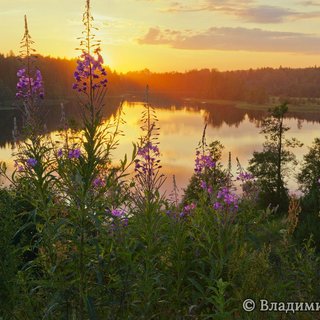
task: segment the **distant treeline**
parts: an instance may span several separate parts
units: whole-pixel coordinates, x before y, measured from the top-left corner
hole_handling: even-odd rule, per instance
[[[270,97],[281,97],[308,98],[312,99],[320,97],[320,67],[304,68],[299,69],[285,68],[281,67],[277,69],[268,68],[220,72],[213,69],[191,70],[183,73],[179,72],[154,73],[146,70],[124,73],[108,70],[109,95],[138,94],[144,93],[144,88],[148,84],[152,94],[159,94],[174,98],[195,98],[229,100],[237,100],[258,103],[267,103]],[[38,56],[34,65],[42,71],[45,84],[46,95],[47,99],[66,98],[74,95],[71,88],[73,83],[73,75],[76,65],[76,59],[70,60],[57,58]],[[12,54],[7,56],[0,54],[0,100],[2,104],[6,101],[14,99],[17,79],[16,73],[21,64],[18,58]]]

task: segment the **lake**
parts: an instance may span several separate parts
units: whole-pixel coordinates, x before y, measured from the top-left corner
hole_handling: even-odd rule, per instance
[[[204,125],[208,122],[207,133],[207,143],[217,139],[224,145],[223,160],[225,166],[228,161],[228,155],[231,151],[232,161],[232,171],[236,175],[236,157],[238,157],[243,167],[246,167],[253,152],[262,150],[262,145],[265,137],[259,133],[261,120],[266,116],[266,112],[262,111],[239,109],[231,105],[184,102],[176,103],[155,101],[151,103],[155,108],[159,121],[160,133],[159,140],[160,144],[162,171],[167,178],[163,188],[169,194],[172,189],[172,176],[175,175],[177,184],[181,190],[187,186],[189,180],[193,173],[194,166],[195,150],[202,135]],[[301,161],[315,137],[320,137],[320,113],[289,113],[284,122],[292,129],[286,134],[288,138],[295,137],[304,143],[303,147],[295,150],[296,158]],[[122,158],[126,152],[130,158],[132,151],[132,142],[137,142],[142,133],[140,127],[140,118],[144,107],[142,102],[128,101],[123,104],[125,124],[121,128],[125,135],[119,139],[120,144],[114,155],[115,159]],[[1,111],[0,119],[2,130],[0,137],[0,160],[8,162],[9,169],[13,170],[13,160],[11,156],[11,138],[13,111]],[[58,129],[60,116],[59,108],[52,108],[47,125],[51,133]],[[288,182],[289,188],[293,192],[297,191],[297,185],[293,176],[299,171],[298,166],[295,172],[292,167],[291,177]],[[115,116],[116,107],[105,111],[106,118]],[[71,107],[67,114],[72,115],[76,113]]]

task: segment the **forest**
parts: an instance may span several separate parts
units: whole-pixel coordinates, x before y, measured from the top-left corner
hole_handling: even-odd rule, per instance
[[[195,98],[219,100],[231,100],[262,104],[270,101],[274,97],[286,99],[291,98],[307,98],[312,102],[318,103],[317,99],[320,95],[320,67],[295,69],[278,67],[278,69],[268,68],[220,72],[213,69],[191,70],[183,73],[179,72],[155,73],[148,70],[132,71],[125,73],[118,73],[114,70],[107,68],[109,85],[108,90],[108,96],[130,95],[130,94],[143,96],[146,85],[149,85],[152,94],[175,99],[188,98]],[[76,59],[72,60],[58,58],[46,57],[39,55],[35,63],[37,68],[41,70],[46,88],[48,99],[67,98],[72,96],[73,71],[76,65]],[[0,103],[4,104],[7,100],[12,101],[15,91],[17,78],[14,71],[21,66],[21,60],[11,53],[6,55],[0,53]],[[296,103],[302,102],[296,99]]]

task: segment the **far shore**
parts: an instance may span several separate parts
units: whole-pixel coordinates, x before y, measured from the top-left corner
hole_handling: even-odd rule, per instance
[[[270,103],[265,103],[261,104],[257,103],[251,103],[243,101],[232,100],[210,99],[195,98],[189,97],[191,98],[182,98],[181,100],[188,103],[203,104],[210,105],[210,104],[226,106],[231,106],[239,109],[248,110],[267,111],[277,105],[282,104],[278,97],[270,97]],[[320,98],[314,98],[310,99],[306,98],[289,98],[288,106],[289,112],[298,113],[311,113],[320,112]],[[13,101],[0,101],[0,111],[13,111],[19,109],[18,105],[16,101],[12,100]],[[50,99],[45,100],[45,104],[49,106],[54,105],[59,105],[62,103],[66,104],[69,101],[75,99],[74,98]],[[121,95],[116,95],[110,96],[108,98],[124,100],[128,98],[132,98],[137,97],[131,93]]]
[[[245,102],[245,101],[228,100],[208,99],[191,98],[187,98],[183,100],[190,103],[212,104],[228,106],[226,105],[232,106],[239,109],[250,110],[268,111],[272,108],[282,103],[276,99],[270,103],[266,103],[262,104]],[[320,99],[315,97],[314,101],[310,101],[306,98],[301,98],[300,100],[292,98],[290,98],[290,102],[288,104],[288,111],[296,113],[311,113],[320,112]]]

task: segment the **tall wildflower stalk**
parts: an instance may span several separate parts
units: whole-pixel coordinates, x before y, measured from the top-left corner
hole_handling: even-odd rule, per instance
[[[222,166],[219,161],[220,161],[223,147],[219,141],[213,141],[208,145],[206,141],[206,135],[207,123],[203,130],[201,140],[200,140],[196,149],[196,153],[194,169],[194,174],[190,181],[190,185],[185,192],[185,196],[184,203],[192,201],[198,202],[201,198],[206,203],[210,202],[215,190],[221,185],[225,178],[225,176],[222,170]]]
[[[179,188],[178,188],[175,175],[173,175],[172,179],[173,185],[173,189],[170,195],[169,195],[171,199],[170,199],[175,208],[178,208],[179,202]]]
[[[23,126],[19,131],[15,118],[13,132],[15,143],[13,150],[15,169],[11,177],[6,175],[6,165],[1,165],[1,175],[6,176],[15,188],[18,198],[25,207],[25,211],[20,215],[24,225],[16,232],[22,240],[20,244],[24,246],[24,256],[28,257],[21,266],[24,271],[20,280],[24,283],[20,290],[25,290],[29,293],[21,304],[20,312],[28,318],[36,317],[37,309],[42,306],[39,302],[37,307],[33,295],[41,295],[45,287],[44,283],[50,276],[50,272],[47,267],[55,265],[55,251],[52,239],[54,235],[53,220],[54,215],[53,202],[55,192],[54,159],[52,155],[52,148],[49,144],[49,140],[44,135],[44,129],[41,114],[41,101],[44,97],[44,89],[42,76],[40,70],[35,67],[36,60],[34,43],[29,31],[27,17],[24,16],[24,33],[21,43],[20,59],[23,65],[17,72],[18,79],[16,97],[20,103],[23,121]],[[39,274],[42,274],[42,280],[39,279]]]
[[[100,112],[102,107],[102,103],[106,93],[107,80],[106,77],[106,71],[103,66],[103,59],[101,55],[100,40],[96,40],[92,30],[98,30],[93,25],[93,19],[91,12],[90,0],[86,1],[85,11],[83,15],[83,19],[84,29],[80,38],[80,48],[78,48],[81,52],[80,58],[77,62],[77,68],[74,74],[76,82],[73,86],[79,93],[83,93],[86,98],[84,102],[85,109],[89,112],[91,122],[93,123],[96,117],[100,117]]]
[[[22,103],[23,127],[18,136],[18,130],[15,118],[13,132],[16,142],[14,153],[15,161],[15,170],[12,177],[11,182],[22,190],[22,194],[27,197],[29,202],[37,209],[39,214],[46,212],[46,217],[48,214],[47,210],[50,200],[50,193],[53,191],[52,184],[54,180],[53,171],[53,159],[51,153],[51,149],[46,142],[49,142],[44,136],[44,131],[43,120],[41,116],[41,100],[44,99],[44,85],[41,72],[35,66],[36,58],[33,46],[34,42],[29,32],[27,17],[24,15],[24,34],[21,43],[20,59],[24,65],[17,72],[18,79],[16,97]],[[36,193],[39,197],[32,196]]]
[[[137,154],[137,158],[135,161],[135,173],[136,171],[135,180],[136,179],[134,196],[133,197],[134,201],[142,211],[153,203],[158,202],[161,198],[160,193],[160,189],[165,180],[164,176],[160,172],[161,167],[160,162],[160,154],[158,138],[159,133],[158,132],[159,129],[156,124],[158,120],[154,109],[149,102],[149,89],[147,85],[146,90],[146,102],[144,105],[144,110],[142,114],[142,126],[141,128],[144,133],[140,140],[140,143]]]
[[[24,65],[17,73],[18,79],[16,97],[23,102],[23,110],[25,130],[31,131],[39,130],[40,121],[39,116],[40,109],[39,108],[39,100],[44,98],[44,90],[42,76],[40,70],[35,68],[34,66],[36,55],[33,46],[34,42],[29,32],[27,17],[25,14],[24,19],[24,34],[20,43],[21,47],[20,54],[20,58]],[[30,134],[32,132],[26,132]]]
[[[159,142],[158,141],[158,128],[156,124],[158,120],[154,109],[149,102],[148,96],[149,94],[147,86],[146,93],[146,100],[142,117],[142,127],[143,135],[140,141],[137,152],[137,157],[135,161],[135,167],[134,188],[131,196],[133,208],[133,217],[132,221],[139,245],[142,249],[138,257],[140,260],[141,269],[135,271],[140,273],[138,284],[134,290],[141,309],[139,316],[142,319],[150,319],[152,314],[151,304],[159,300],[159,292],[158,290],[162,275],[161,271],[161,257],[164,252],[163,216],[161,213],[164,206],[164,195],[161,195],[160,189],[164,182],[164,177],[161,173]]]
[[[65,287],[62,293],[69,298],[64,308],[76,313],[78,319],[84,319],[88,316],[92,317],[97,313],[96,306],[105,304],[105,300],[100,293],[103,287],[101,281],[104,271],[102,267],[104,263],[102,258],[103,244],[108,231],[108,224],[124,211],[118,207],[122,207],[126,197],[126,192],[122,191],[125,186],[122,178],[132,161],[128,163],[127,157],[118,166],[112,165],[112,151],[118,146],[118,138],[121,133],[119,128],[122,122],[121,117],[121,105],[117,117],[114,122],[110,121],[103,121],[101,111],[104,105],[104,100],[107,90],[107,75],[103,63],[100,46],[100,41],[95,39],[93,22],[90,1],[87,0],[83,17],[84,30],[80,39],[80,48],[81,52],[74,75],[75,81],[73,89],[77,91],[81,109],[83,126],[80,132],[65,136],[64,142],[56,152],[56,157],[58,165],[57,169],[60,179],[59,184],[60,196],[64,214],[62,218],[64,226],[62,241],[64,249],[65,261],[69,266],[67,275],[70,279],[69,288]]]
[[[89,0],[87,0],[83,17],[84,28],[80,44],[81,54],[77,62],[77,67],[74,73],[75,81],[73,88],[77,91],[80,103],[79,107],[82,114],[82,129],[76,132],[67,128],[63,106],[62,111],[63,139],[55,144],[43,134],[39,113],[39,102],[44,96],[42,76],[39,70],[34,71],[32,61],[34,52],[26,18],[24,36],[22,42],[22,60],[26,65],[18,71],[17,97],[23,101],[24,126],[21,137],[17,137],[18,144],[15,163],[16,169],[11,180],[20,192],[21,198],[33,207],[24,230],[31,225],[34,230],[28,245],[37,255],[28,265],[30,280],[26,280],[28,290],[37,299],[28,296],[32,311],[27,318],[63,318],[84,319],[98,315],[97,306],[104,306],[109,303],[104,297],[107,287],[102,279],[106,278],[103,258],[104,246],[113,221],[122,219],[127,195],[125,182],[122,178],[133,160],[128,161],[126,156],[117,166],[112,163],[112,152],[117,146],[122,122],[120,105],[118,116],[112,121],[103,121],[101,114],[107,89],[107,80],[100,48],[100,41],[95,41],[93,21]],[[5,165],[1,165],[1,173],[5,175]],[[37,301],[37,306],[33,305],[33,301]],[[15,126],[14,133],[18,131]]]

